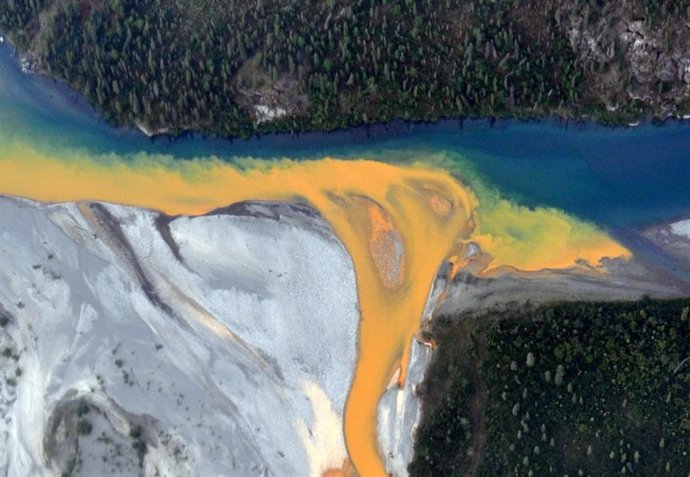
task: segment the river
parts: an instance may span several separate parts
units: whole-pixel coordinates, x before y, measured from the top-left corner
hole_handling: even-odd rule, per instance
[[[162,137],[151,139],[135,129],[109,127],[76,93],[48,78],[22,72],[10,46],[0,46],[0,177],[0,192],[45,201],[103,200],[156,209],[171,214],[201,214],[239,200],[299,200],[313,206],[328,221],[352,257],[357,278],[361,314],[359,362],[345,415],[345,434],[351,458],[362,476],[383,474],[376,453],[375,431],[376,401],[397,368],[404,380],[411,338],[416,329],[438,267],[446,258],[461,266],[468,239],[474,241],[493,257],[492,267],[507,265],[523,270],[567,267],[582,259],[596,266],[600,258],[626,256],[628,252],[604,233],[624,238],[626,231],[675,219],[690,212],[690,153],[690,123],[670,121],[660,127],[650,124],[614,129],[591,124],[539,121],[444,120],[436,124],[394,124],[326,133],[268,135],[245,140],[208,139],[195,134],[176,139]]]

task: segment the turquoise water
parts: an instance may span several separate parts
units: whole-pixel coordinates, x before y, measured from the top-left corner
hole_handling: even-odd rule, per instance
[[[141,151],[169,154],[180,159],[213,155],[232,161],[236,157],[282,158],[287,157],[298,159],[331,156],[345,158],[364,157],[383,160],[405,158],[442,157],[458,165],[458,169],[500,191],[502,195],[529,206],[552,206],[610,229],[637,227],[671,220],[690,213],[690,122],[670,121],[661,126],[645,124],[632,128],[606,128],[596,125],[545,121],[537,122],[499,121],[492,125],[485,120],[467,121],[448,120],[434,125],[407,125],[401,123],[329,133],[271,135],[247,140],[221,140],[190,136],[174,140],[163,138],[152,140],[135,130],[110,127],[76,94],[51,79],[22,73],[10,47],[3,45],[0,49],[0,130],[23,138],[34,137],[45,147],[76,147],[95,153],[128,154]]]

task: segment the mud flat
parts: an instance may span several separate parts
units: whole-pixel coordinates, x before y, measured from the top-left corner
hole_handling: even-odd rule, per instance
[[[448,287],[447,295],[440,305],[437,314],[449,314],[505,306],[521,305],[527,302],[542,303],[557,301],[592,300],[600,301],[613,300],[634,300],[646,296],[661,298],[683,297],[690,295],[690,236],[687,229],[690,221],[680,221],[647,227],[641,230],[616,230],[612,235],[632,253],[630,258],[604,258],[599,267],[581,262],[570,268],[523,272],[507,267],[501,267],[487,274],[477,273],[477,268],[470,264],[467,271],[460,272]]]

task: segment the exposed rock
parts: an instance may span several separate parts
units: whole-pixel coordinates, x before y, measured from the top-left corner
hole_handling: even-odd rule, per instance
[[[561,0],[555,10],[555,15],[562,30],[569,40],[582,65],[591,77],[587,82],[587,95],[610,104],[623,104],[632,99],[642,100],[650,109],[659,113],[686,105],[690,96],[690,41],[690,26],[685,19],[666,17],[661,21],[643,17],[637,2],[608,2],[599,9],[587,5],[583,8],[580,1]],[[624,96],[616,96],[616,92],[623,92]]]

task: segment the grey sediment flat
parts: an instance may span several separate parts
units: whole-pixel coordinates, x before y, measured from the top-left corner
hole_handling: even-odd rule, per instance
[[[4,197],[0,199],[0,301],[12,319],[0,332],[0,350],[9,349],[13,357],[0,359],[0,468],[0,474],[29,475],[73,471],[72,475],[138,475],[158,471],[163,475],[309,475],[329,457],[309,455],[306,449],[332,447],[340,463],[345,452],[342,437],[325,433],[324,421],[340,421],[355,365],[358,313],[354,274],[350,257],[322,220],[293,208],[253,203],[252,214],[172,218],[162,223],[167,232],[160,234],[161,220],[156,212],[106,204],[42,204]],[[92,409],[85,417],[92,425],[92,434],[77,436],[76,402],[88,402]],[[129,431],[139,424],[148,450],[140,467]]]
[[[10,475],[59,474],[71,467],[74,475],[139,475],[158,471],[163,475],[315,475],[327,465],[340,465],[345,451],[340,425],[356,361],[359,315],[352,259],[324,220],[311,208],[278,203],[245,202],[198,217],[168,217],[149,210],[95,203],[48,205],[0,196],[0,315],[8,319],[0,334],[0,472]],[[685,275],[690,238],[674,234],[668,224],[629,235],[626,241],[636,255],[632,260],[606,260],[606,274],[582,264],[572,270],[523,273],[508,270],[484,277],[465,272],[448,284],[442,265],[423,318],[470,310],[497,309],[530,303],[583,299],[633,299],[645,295],[668,298],[690,294]],[[414,430],[421,411],[413,389],[421,382],[433,351],[413,339],[409,373],[402,389],[392,385],[379,402],[378,440],[387,469],[395,475],[404,475],[413,450]],[[139,438],[148,448],[142,462],[131,445]],[[85,418],[93,426],[90,435],[79,435],[76,426]],[[88,402],[92,410],[83,418],[76,414],[80,402]],[[141,438],[129,436],[134,426],[142,427]]]

